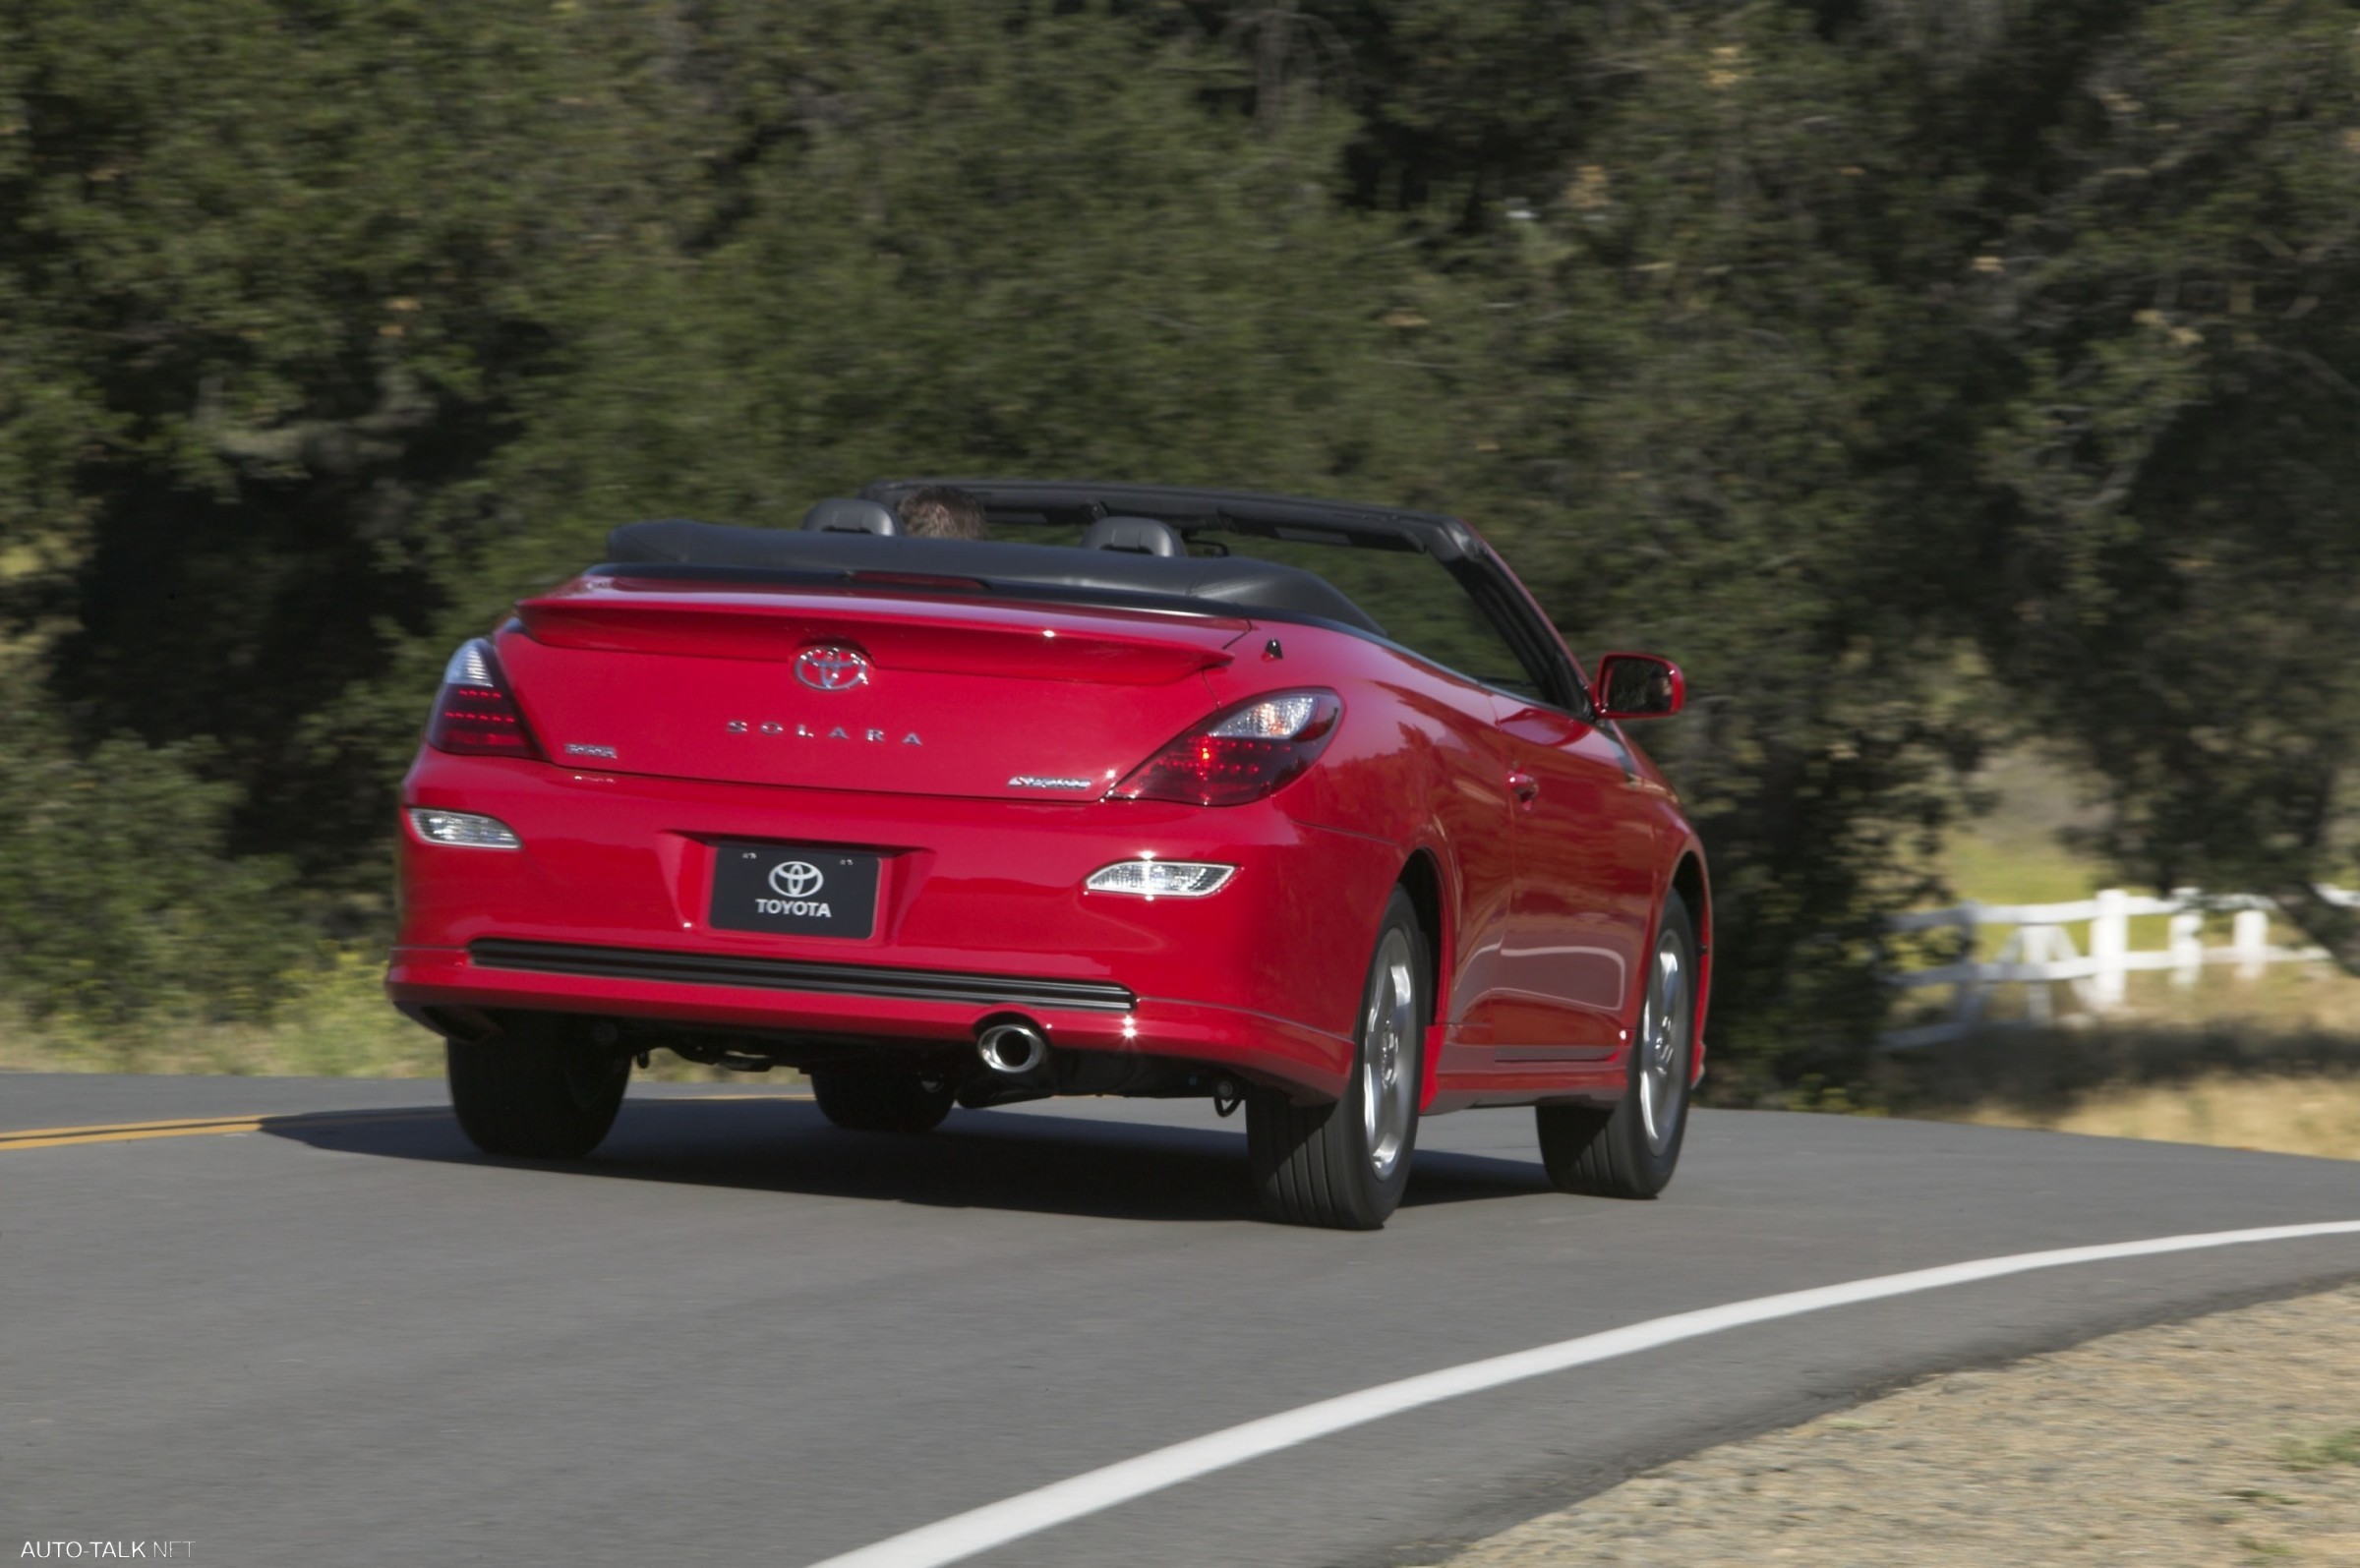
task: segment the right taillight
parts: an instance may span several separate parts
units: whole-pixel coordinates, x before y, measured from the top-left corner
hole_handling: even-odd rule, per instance
[[[478,638],[461,645],[447,664],[426,734],[427,744],[447,753],[542,759],[541,753],[518,707],[506,689],[494,649],[487,639]]]
[[[1304,773],[1331,741],[1341,713],[1341,702],[1331,690],[1302,690],[1266,695],[1227,709],[1168,743],[1108,792],[1107,799],[1159,800],[1212,806],[1240,805],[1266,797]]]

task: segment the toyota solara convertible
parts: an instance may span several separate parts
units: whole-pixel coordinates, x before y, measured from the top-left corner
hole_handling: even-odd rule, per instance
[[[962,480],[886,482],[813,507],[799,531],[647,521],[615,530],[607,558],[453,654],[402,795],[402,921],[386,983],[401,1011],[444,1036],[458,1121],[493,1155],[578,1158],[610,1130],[632,1064],[657,1048],[735,1069],[799,1068],[838,1127],[914,1134],[968,1109],[1054,1095],[1198,1096],[1246,1113],[1248,1168],[1268,1211],[1290,1222],[1376,1228],[1402,1196],[1421,1116],[1477,1106],[1534,1105],[1547,1172],[1565,1191],[1646,1198],[1671,1179],[1701,1063],[1711,919],[1702,852],[1670,787],[1621,726],[1681,707],[1682,674],[1663,658],[1608,653],[1588,679],[1517,579],[1473,529],[1450,517],[1321,500],[1145,486]]]

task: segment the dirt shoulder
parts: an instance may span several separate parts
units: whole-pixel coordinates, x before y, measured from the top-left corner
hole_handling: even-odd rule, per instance
[[[1606,1563],[1689,1568],[1784,1561],[1863,1567],[2154,1563],[2185,1567],[2360,1563],[2360,1285],[2119,1335],[1995,1369],[1948,1374],[1805,1425],[1699,1453],[1464,1549],[1446,1568],[1550,1568]]]
[[[2320,1075],[2257,1077],[2211,1074],[2183,1083],[2110,1086],[2066,1105],[2030,1107],[1988,1102],[1948,1118],[1982,1125],[2036,1128],[2067,1132],[2203,1144],[2347,1159],[2360,1158],[2360,1077]]]

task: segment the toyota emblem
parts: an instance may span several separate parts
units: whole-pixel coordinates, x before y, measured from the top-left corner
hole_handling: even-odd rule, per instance
[[[828,692],[842,691],[865,684],[869,677],[870,662],[862,653],[849,647],[830,645],[805,649],[795,662],[795,673],[799,682],[813,689]]]
[[[807,900],[820,891],[824,884],[824,875],[818,868],[806,862],[791,861],[774,866],[767,879],[774,892],[786,900]]]

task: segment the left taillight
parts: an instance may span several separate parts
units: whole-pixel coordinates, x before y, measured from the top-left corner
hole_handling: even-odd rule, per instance
[[[1168,743],[1108,792],[1107,799],[1159,800],[1212,806],[1243,804],[1265,798],[1309,770],[1334,735],[1341,713],[1341,702],[1333,692],[1314,689],[1269,694],[1226,709]]]
[[[543,756],[521,713],[507,689],[494,648],[488,639],[478,638],[461,645],[447,664],[426,733],[427,744],[452,754],[513,757],[540,760]]]

